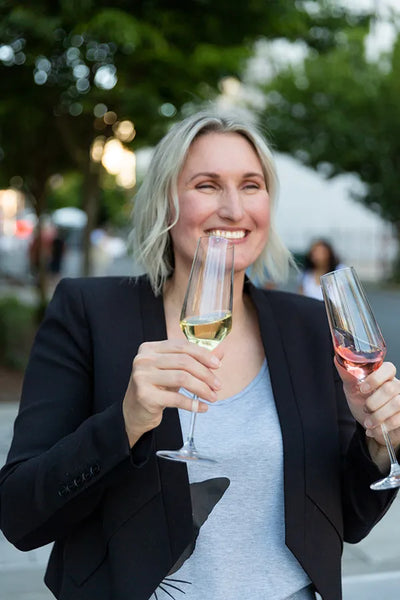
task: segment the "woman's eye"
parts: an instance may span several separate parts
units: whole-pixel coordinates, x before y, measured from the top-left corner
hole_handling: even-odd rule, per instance
[[[252,182],[248,182],[244,186],[243,185],[244,189],[260,189],[260,185],[257,183]]]
[[[201,183],[203,184],[199,184],[195,187],[198,189],[215,189],[215,185],[210,183]]]

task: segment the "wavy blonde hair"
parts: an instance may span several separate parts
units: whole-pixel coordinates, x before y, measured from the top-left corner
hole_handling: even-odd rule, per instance
[[[135,197],[133,216],[132,242],[135,259],[147,274],[155,294],[160,294],[166,280],[173,271],[174,265],[173,250],[169,232],[179,219],[179,202],[177,190],[178,178],[191,145],[197,137],[211,132],[240,134],[250,142],[260,159],[271,204],[271,223],[267,242],[261,254],[249,270],[250,279],[256,279],[261,285],[269,281],[282,282],[287,279],[289,266],[293,261],[292,255],[280,239],[274,227],[274,216],[276,205],[278,184],[275,165],[270,148],[262,135],[250,119],[241,114],[214,109],[200,112],[175,124],[156,146],[148,170],[141,186]]]

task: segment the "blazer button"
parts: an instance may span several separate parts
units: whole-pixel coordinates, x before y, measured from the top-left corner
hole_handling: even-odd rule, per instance
[[[68,485],[66,485],[64,486],[58,490],[58,495],[61,497],[65,497],[70,493],[70,489]]]

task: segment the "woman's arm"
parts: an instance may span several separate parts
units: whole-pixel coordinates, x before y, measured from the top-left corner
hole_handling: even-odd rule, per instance
[[[143,470],[154,453],[153,430],[159,425],[165,406],[191,409],[192,401],[178,392],[181,385],[211,402],[216,399],[215,371],[220,361],[208,351],[184,340],[170,340],[142,343],[137,335],[134,343],[128,345],[130,351],[138,351],[135,357],[121,356],[112,362],[111,358],[118,355],[124,332],[103,324],[112,318],[108,311],[118,310],[118,301],[113,294],[106,303],[101,299],[102,287],[65,279],[59,285],[35,340],[25,377],[20,410],[15,425],[14,436],[7,462],[0,475],[0,509],[1,527],[8,538],[21,549],[29,549],[67,535],[72,527],[83,520],[99,506],[106,491],[129,478],[130,484],[141,481],[136,496],[145,497]],[[120,373],[115,364],[123,360],[125,366]],[[126,327],[125,319],[120,319],[120,327]],[[208,407],[200,402],[201,411]],[[131,310],[130,301],[123,297]],[[153,480],[153,471],[147,475]],[[116,371],[119,379],[115,383]]]
[[[0,473],[1,527],[7,537],[20,549],[28,549],[67,535],[71,527],[92,512],[100,501],[105,490],[115,479],[115,468],[123,466],[118,472],[120,477],[124,476],[123,470],[133,472],[135,468],[130,459],[130,452],[122,411],[122,398],[110,398],[110,405],[101,412],[93,415],[93,391],[91,335],[79,286],[64,280],[58,287],[35,340],[25,377],[19,413],[15,423],[13,440],[6,464]]]
[[[382,472],[372,457],[368,447],[368,443],[365,431],[361,424],[357,422],[351,413],[343,389],[343,383],[335,368],[335,380],[337,392],[339,429],[341,437],[342,463],[342,497],[344,528],[344,538],[347,542],[356,543],[363,539],[384,515],[388,509],[396,494],[396,490],[382,491],[377,492],[370,489],[370,484],[382,477]]]

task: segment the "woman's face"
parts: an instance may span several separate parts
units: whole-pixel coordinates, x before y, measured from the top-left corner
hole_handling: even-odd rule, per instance
[[[313,264],[317,267],[325,268],[329,266],[330,253],[328,249],[325,245],[326,244],[316,243],[313,247],[310,254]]]
[[[267,241],[270,222],[270,202],[260,161],[252,145],[242,136],[236,133],[218,133],[212,132],[200,136],[192,144],[178,179],[178,190],[180,214],[178,222],[171,230],[171,235],[175,259],[175,268],[190,268],[199,236],[216,235],[228,238],[235,246],[235,271],[243,271],[256,260],[264,248]]]

